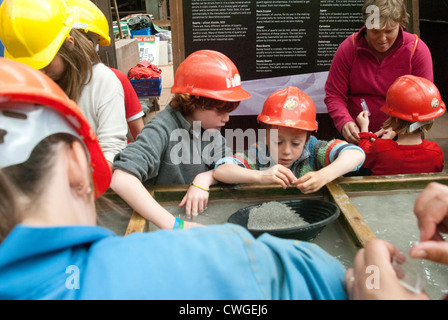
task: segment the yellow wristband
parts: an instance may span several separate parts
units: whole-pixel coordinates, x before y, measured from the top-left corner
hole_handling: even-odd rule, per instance
[[[191,183],[191,185],[196,187],[207,192],[210,192],[209,189],[207,189],[198,185],[194,183]]]

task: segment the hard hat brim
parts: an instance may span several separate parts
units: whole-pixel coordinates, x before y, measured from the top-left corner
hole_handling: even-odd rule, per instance
[[[252,97],[250,93],[241,88],[232,88],[232,90],[214,91],[204,90],[197,88],[176,88],[173,86],[170,93],[185,93],[197,96],[201,96],[218,100],[232,102],[236,102],[246,100]]]

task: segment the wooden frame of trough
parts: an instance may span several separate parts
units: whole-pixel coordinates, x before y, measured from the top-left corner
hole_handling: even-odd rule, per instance
[[[375,237],[372,231],[361,215],[352,203],[350,197],[350,192],[371,192],[393,190],[422,189],[431,182],[436,182],[448,185],[448,173],[438,173],[436,174],[396,175],[386,176],[373,176],[341,177],[328,184],[318,192],[306,195],[294,188],[283,189],[278,185],[266,185],[268,186],[242,184],[238,185],[222,185],[212,186],[210,190],[210,200],[227,199],[231,200],[242,199],[262,199],[266,201],[274,199],[315,198],[335,202],[341,210],[339,220],[346,228],[357,246],[363,247],[366,242]],[[161,204],[180,200],[188,189],[189,185],[175,185],[171,186],[157,186],[148,188],[148,192]],[[125,235],[135,232],[143,232],[149,229],[147,220],[134,211],[130,219]],[[108,197],[115,199],[120,198],[110,192]]]

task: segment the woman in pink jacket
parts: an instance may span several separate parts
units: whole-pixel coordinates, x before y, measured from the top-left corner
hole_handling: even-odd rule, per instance
[[[359,143],[359,129],[355,120],[357,115],[367,107],[370,113],[370,120],[369,131],[378,132],[388,116],[379,110],[385,103],[386,91],[399,76],[410,74],[433,81],[433,70],[431,54],[426,44],[415,35],[405,31],[404,27],[410,19],[403,0],[365,0],[362,10],[363,14],[364,26],[360,31],[352,35],[342,42],[334,56],[325,88],[326,94],[325,102],[329,113],[333,120],[336,128],[348,142]],[[377,135],[381,135],[380,131]]]

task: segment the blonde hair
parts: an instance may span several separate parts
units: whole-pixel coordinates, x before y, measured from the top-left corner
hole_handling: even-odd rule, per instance
[[[170,106],[175,110],[179,111],[184,116],[191,116],[196,109],[208,110],[212,110],[214,109],[220,112],[230,112],[234,110],[239,106],[239,102],[228,102],[200,96],[194,96],[189,94],[183,93],[176,93],[170,102]]]
[[[367,20],[374,12],[366,12],[368,7],[372,5],[378,7],[379,11],[379,22],[380,28],[384,28],[384,27],[392,22],[400,24],[404,28],[406,28],[409,22],[409,18],[410,16],[407,12],[406,5],[404,0],[365,0],[362,10],[362,15],[365,25]]]
[[[88,38],[86,37],[84,33],[76,29],[72,29],[70,34],[74,39],[74,43],[72,44],[66,41],[62,45],[57,54],[63,59],[66,69],[61,79],[57,81],[58,85],[62,88],[69,98],[77,102],[83,87],[90,81],[92,73],[92,67],[93,63],[100,63],[101,61],[95,49]]]
[[[420,132],[423,134],[427,133],[432,127],[434,120],[431,120],[427,123],[419,128],[412,132],[410,131],[410,127],[413,122],[412,122],[394,117],[390,116],[383,124],[382,128],[385,129],[390,128],[394,131],[399,135],[403,135],[421,131]]]

